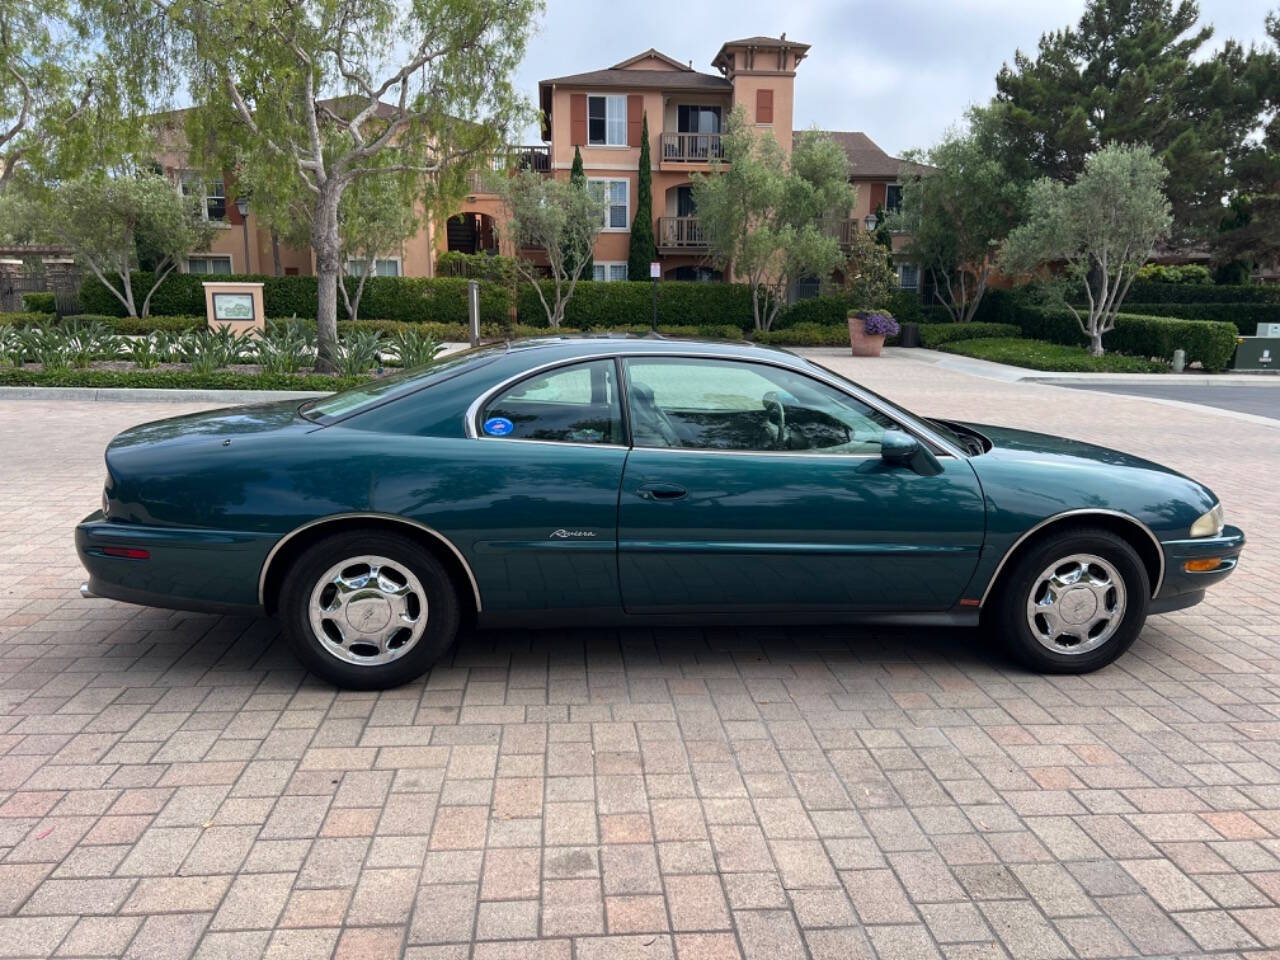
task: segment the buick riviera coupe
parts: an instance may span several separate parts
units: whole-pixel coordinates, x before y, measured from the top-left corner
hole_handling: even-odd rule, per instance
[[[1110,663],[1133,643],[1148,615],[1189,607],[1232,571],[1245,541],[1208,488],[1167,468],[1110,449],[1025,431],[922,418],[800,356],[760,346],[643,338],[550,338],[475,348],[329,397],[203,412],[138,426],[109,443],[101,508],[77,527],[75,544],[90,577],[83,593],[157,607],[276,616],[305,667],[341,687],[385,689],[420,676],[450,647],[462,622],[499,626],[869,622],[982,627],[999,635],[1022,662],[1043,672],[1086,672]]]

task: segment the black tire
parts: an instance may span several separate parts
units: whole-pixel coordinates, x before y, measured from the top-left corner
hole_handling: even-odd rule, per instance
[[[394,688],[419,678],[450,648],[457,634],[460,616],[458,594],[447,571],[435,556],[412,539],[394,533],[373,531],[339,533],[314,543],[291,567],[283,580],[277,614],[284,633],[302,664],[311,672],[341,688],[366,690]],[[425,595],[425,628],[408,649],[386,663],[352,663],[334,654],[334,646],[321,638],[311,624],[311,596],[326,573],[345,560],[363,556],[384,557],[413,574]]]
[[[1032,670],[1049,674],[1079,674],[1094,671],[1112,662],[1133,644],[1145,624],[1151,591],[1148,573],[1138,554],[1128,542],[1110,531],[1099,528],[1078,528],[1048,536],[1020,554],[997,586],[990,623],[995,627],[1010,654]],[[1033,590],[1039,587],[1041,574],[1059,561],[1082,554],[1098,557],[1110,564],[1119,575],[1124,587],[1124,605],[1112,634],[1095,648],[1079,653],[1064,653],[1048,647],[1037,638],[1029,621],[1028,606]]]

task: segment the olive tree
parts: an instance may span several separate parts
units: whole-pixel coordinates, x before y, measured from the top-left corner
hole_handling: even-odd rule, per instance
[[[710,175],[693,175],[693,191],[697,214],[708,241],[711,258],[720,267],[743,278],[751,288],[754,326],[764,332],[772,327],[794,283],[813,277],[828,279],[842,260],[838,239],[821,224],[824,217],[846,218],[852,205],[847,156],[841,146],[815,133],[800,134],[789,157],[770,132],[756,132],[747,122],[740,106],[730,115],[722,138],[723,160],[714,161]]]
[[[57,185],[47,202],[39,205],[41,220],[35,234],[49,242],[71,247],[77,261],[91,272],[122,304],[129,317],[147,317],[152,295],[189,253],[209,249],[215,229],[202,218],[196,198],[183,197],[174,184],[159,174],[145,173],[118,177],[88,175]],[[145,293],[133,289],[131,274],[145,261],[153,273],[153,282]]]
[[[1122,303],[1137,272],[1148,261],[1157,243],[1168,235],[1172,222],[1171,205],[1163,190],[1167,170],[1147,145],[1109,145],[1086,157],[1082,174],[1070,185],[1046,178],[1034,182],[1028,195],[1028,220],[1009,234],[1001,261],[1003,271],[1015,273],[1030,272],[1042,264],[1064,264],[1068,278],[1083,286],[1086,308],[1066,303],[1088,341],[1091,355],[1103,355],[1103,336],[1113,329]]]
[[[506,230],[517,251],[516,267],[520,275],[532,285],[546,313],[549,326],[554,329],[560,326],[577,284],[592,262],[592,252],[604,221],[604,202],[582,183],[560,180],[530,171],[523,171],[513,175],[498,185],[507,218]],[[528,257],[533,251],[538,255],[538,262]],[[550,283],[542,282],[545,275]]]
[[[1021,220],[1026,186],[1011,175],[992,146],[993,137],[978,113],[970,130],[950,132],[928,152],[907,154],[909,158],[928,166],[904,180],[901,211],[890,219],[889,227],[907,234],[904,252],[932,275],[934,295],[956,323],[972,321],[984,295],[1005,237]]]
[[[528,108],[512,87],[511,75],[521,58],[540,0],[303,0],[283,4],[277,0],[138,0],[117,6],[119,17],[105,37],[130,57],[139,80],[162,86],[167,78],[156,62],[166,65],[197,97],[197,110],[216,118],[210,125],[235,142],[244,168],[264,165],[298,182],[309,198],[307,217],[318,277],[318,368],[332,372],[336,355],[338,279],[343,266],[340,215],[344,193],[361,179],[402,175],[414,178],[417,198],[425,209],[442,211],[465,192],[467,170],[481,163],[525,116]]]
[[[348,320],[357,321],[359,306],[368,278],[374,271],[377,258],[395,252],[418,228],[411,181],[401,177],[370,177],[358,181],[345,193],[339,211],[339,232],[345,264],[353,266],[354,274],[345,268],[339,276],[339,288]]]

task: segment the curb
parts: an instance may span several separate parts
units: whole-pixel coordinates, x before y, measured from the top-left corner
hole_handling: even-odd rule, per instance
[[[96,401],[152,403],[162,402],[185,403],[219,403],[235,405],[276,400],[298,400],[327,396],[329,392],[248,390],[132,388],[56,387],[19,386],[15,387],[0,387],[0,400]]]

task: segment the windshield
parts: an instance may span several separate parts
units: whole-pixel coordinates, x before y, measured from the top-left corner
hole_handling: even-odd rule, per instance
[[[329,424],[374,405],[381,404],[459,375],[469,370],[493,361],[506,350],[506,343],[472,348],[439,356],[429,364],[366,382],[334,394],[304,402],[299,408],[299,413],[308,419],[325,424]]]

